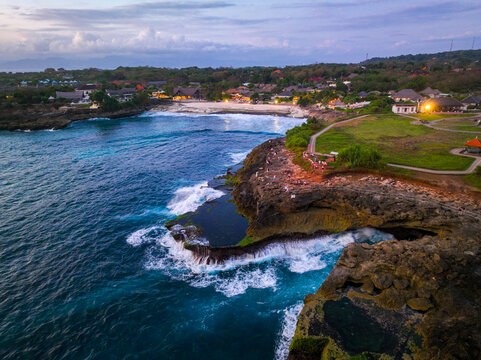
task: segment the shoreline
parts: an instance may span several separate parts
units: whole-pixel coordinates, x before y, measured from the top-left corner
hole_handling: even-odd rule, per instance
[[[295,105],[279,104],[280,105],[268,104],[251,104],[198,101],[193,101],[191,102],[177,102],[165,104],[153,104],[136,108],[132,108],[124,109],[112,112],[106,112],[96,109],[69,109],[65,111],[54,110],[48,107],[38,107],[13,109],[0,115],[0,131],[23,131],[28,130],[32,131],[39,130],[61,129],[76,121],[84,121],[93,118],[107,118],[111,119],[126,118],[142,114],[146,112],[162,112],[209,115],[210,114],[236,114],[280,116],[304,119],[312,115],[310,110],[301,108]]]
[[[39,130],[56,130],[65,128],[71,123],[77,121],[85,121],[94,118],[107,118],[111,119],[126,118],[138,115],[151,110],[154,106],[144,106],[140,107],[136,107],[123,109],[111,112],[91,109],[69,109],[65,111],[53,110],[47,107],[37,109],[33,108],[29,109],[15,109],[6,114],[0,114],[0,131],[24,131],[28,130],[32,131]]]
[[[155,107],[150,111],[162,111],[175,113],[198,114],[203,114],[207,115],[212,114],[240,114],[263,115],[273,115],[297,118],[306,118],[310,116],[310,111],[307,109],[303,109],[296,105],[290,104],[253,104],[230,102],[189,101],[182,102],[174,102],[168,105],[160,105]]]
[[[466,194],[450,194],[442,188],[415,183],[377,174],[335,174],[325,177],[302,170],[292,162],[292,154],[285,148],[284,139],[274,139],[266,142],[253,149],[244,162],[244,168],[238,172],[233,194],[237,211],[250,220],[246,234],[252,241],[244,246],[217,248],[195,244],[185,246],[201,263],[212,264],[230,257],[251,256],[253,252],[271,244],[286,242],[285,237],[302,242],[301,233],[307,237],[369,227],[393,234],[396,239],[373,244],[353,243],[345,247],[335,266],[315,294],[307,294],[297,324],[288,359],[295,360],[324,358],[324,354],[331,354],[326,359],[347,359],[354,355],[366,355],[389,358],[442,359],[435,354],[441,353],[450,356],[461,353],[463,358],[477,358],[481,349],[481,334],[477,320],[481,313],[477,301],[481,296],[481,290],[476,285],[481,275],[481,238],[478,233],[481,226],[481,207],[478,201]],[[174,238],[186,244],[189,233],[181,230]],[[379,345],[364,341],[367,338],[381,338]],[[189,225],[186,230],[197,236],[196,227]],[[368,328],[358,327],[359,323],[368,324]],[[266,162],[270,169],[266,173]]]

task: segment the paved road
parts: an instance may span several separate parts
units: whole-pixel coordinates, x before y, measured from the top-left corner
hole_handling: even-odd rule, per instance
[[[316,143],[317,137],[323,134],[329,130],[336,125],[345,123],[350,122],[357,119],[364,118],[369,116],[371,115],[363,115],[357,117],[337,122],[330,125],[325,128],[319,132],[311,136],[309,150],[310,154],[314,155],[325,156],[330,156],[330,154],[324,154],[315,152]]]

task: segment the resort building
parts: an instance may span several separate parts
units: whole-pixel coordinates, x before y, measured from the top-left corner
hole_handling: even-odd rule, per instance
[[[418,105],[413,103],[396,103],[398,104],[393,104],[392,109],[393,113],[400,114],[413,114],[417,113],[418,109]]]
[[[467,109],[468,106],[477,107],[481,105],[481,97],[475,96],[476,95],[471,95],[460,101],[465,105],[466,109]]]
[[[293,95],[291,91],[286,91],[282,92],[275,96],[275,97],[280,98],[291,98]]]
[[[431,87],[427,87],[427,88],[421,91],[420,90],[420,95],[421,94],[427,97],[434,98],[440,97],[442,95],[441,91],[440,91],[436,89],[432,89]]]
[[[98,89],[98,86],[94,84],[86,84],[88,85],[83,85],[78,87],[76,90],[77,91],[81,91],[85,97],[86,96],[87,96]]]
[[[443,113],[448,112],[446,113],[453,112],[461,112],[464,106],[461,102],[453,98],[449,97],[442,97],[430,99],[422,103],[420,107],[420,112],[439,112]]]
[[[174,87],[173,98],[175,100],[196,99],[200,99],[200,89],[199,87],[191,88],[184,88],[176,87],[175,89]]]
[[[56,91],[56,98],[59,99],[64,99],[71,100],[72,103],[78,103],[83,101],[84,97],[84,95],[82,91],[67,92],[64,92]]]
[[[411,89],[404,89],[391,95],[392,99],[396,102],[402,102],[409,101],[418,102],[424,100],[424,97],[419,94],[413,90]]]
[[[476,138],[465,143],[466,148],[467,152],[481,154],[481,142],[476,136]]]
[[[334,99],[336,100],[332,100],[328,103],[327,107],[331,109],[340,108],[344,109],[346,108],[346,104],[339,99]]]
[[[120,99],[121,100],[125,100],[130,98],[136,93],[136,89],[134,88],[124,88],[117,90],[107,89],[106,92],[108,96]]]

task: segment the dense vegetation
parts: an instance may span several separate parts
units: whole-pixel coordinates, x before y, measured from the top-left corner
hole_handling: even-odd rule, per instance
[[[286,146],[292,151],[296,153],[293,162],[300,166],[306,170],[310,170],[310,163],[305,160],[302,155],[307,148],[311,136],[325,127],[321,122],[314,117],[311,117],[304,123],[291,129],[286,132]]]
[[[304,123],[291,129],[286,132],[286,146],[290,149],[295,151],[301,149],[302,151],[306,150],[310,140],[310,137],[315,133],[320,130],[324,127],[315,117],[310,118]]]
[[[59,81],[73,79],[81,83],[97,82],[112,87],[112,81],[124,81],[136,83],[158,81],[167,81],[165,88],[168,93],[175,86],[201,84],[206,97],[212,99],[221,97],[222,91],[247,83],[266,83],[279,85],[275,92],[279,92],[287,85],[300,85],[313,86],[317,83],[328,80],[337,81],[337,91],[347,91],[347,86],[343,85],[342,80],[349,80],[351,89],[354,93],[361,91],[380,91],[397,90],[403,88],[413,88],[417,90],[430,86],[445,92],[468,93],[481,90],[481,50],[473,50],[434,54],[410,55],[393,58],[373,59],[361,64],[317,64],[302,66],[288,66],[283,68],[269,67],[223,68],[204,68],[192,67],[179,69],[144,67],[119,67],[115,70],[87,69],[81,70],[47,69],[42,72],[20,73],[0,73],[0,87],[15,86],[25,80],[34,86],[44,79]]]
[[[344,149],[339,153],[338,158],[339,162],[342,163],[349,168],[360,168],[377,169],[382,166],[382,157],[380,153],[376,150],[368,147],[364,147],[358,144],[353,144]]]
[[[145,92],[138,92],[133,95],[132,98],[124,102],[120,102],[116,99],[112,97],[108,96],[105,90],[100,90],[92,93],[90,98],[94,101],[100,104],[101,108],[106,111],[115,111],[119,110],[123,108],[143,106],[149,104],[149,95]]]

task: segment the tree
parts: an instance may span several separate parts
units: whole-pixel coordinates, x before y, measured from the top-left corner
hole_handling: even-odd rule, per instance
[[[426,87],[427,83],[427,78],[423,76],[416,76],[407,83],[406,88],[410,88],[415,90],[418,91],[422,90]]]
[[[106,111],[115,111],[120,110],[122,106],[121,105],[118,100],[115,99],[111,97],[107,96],[104,100],[101,105],[101,108]]]
[[[347,92],[349,88],[347,88],[349,87],[345,84],[340,80],[339,79],[336,83],[336,90],[338,91],[342,91]]]
[[[142,91],[144,92],[139,92],[135,93],[130,101],[132,105],[137,106],[144,106],[148,104],[149,104],[149,97],[147,93],[147,92]]]
[[[304,107],[310,104],[310,99],[307,95],[302,97],[298,100],[297,104],[302,107]]]
[[[105,90],[99,90],[92,92],[93,93],[89,96],[91,100],[98,103],[103,103],[108,96]]]

